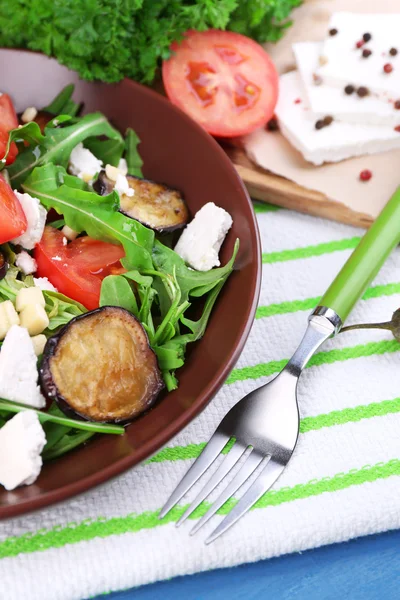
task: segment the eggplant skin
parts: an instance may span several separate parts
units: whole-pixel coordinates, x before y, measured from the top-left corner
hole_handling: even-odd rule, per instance
[[[128,184],[135,192],[132,197],[122,195],[120,199],[120,212],[136,220],[159,233],[169,233],[184,228],[189,218],[189,212],[186,204],[180,192],[153,181],[136,177],[131,175],[127,175]],[[98,178],[93,186],[96,192],[102,195],[110,194],[114,187],[114,182],[107,178],[104,170],[99,173]]]
[[[9,265],[5,258],[5,257],[1,251],[0,254],[0,280],[2,280],[5,276],[8,270]]]
[[[44,350],[42,363],[39,371],[41,388],[48,401],[55,400],[62,411],[69,416],[86,420],[111,423],[128,423],[153,405],[164,385],[155,354],[150,346],[146,332],[140,322],[128,311],[119,307],[105,306],[74,318],[56,335],[48,339]]]

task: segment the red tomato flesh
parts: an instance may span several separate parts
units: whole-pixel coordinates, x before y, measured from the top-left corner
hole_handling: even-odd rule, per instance
[[[170,100],[186,112],[205,129],[214,136],[229,137],[243,135],[265,124],[273,115],[278,96],[278,74],[271,59],[261,46],[252,40],[237,33],[215,30],[209,30],[204,32],[188,31],[180,43],[174,42],[171,47],[173,54],[170,59],[164,61],[162,70],[165,89]]]
[[[0,158],[2,158],[5,154],[9,136],[7,132],[18,127],[18,120],[11,98],[6,94],[2,94],[0,97]],[[13,163],[18,153],[17,145],[13,142],[10,147],[9,153],[6,160],[6,165]]]
[[[81,303],[90,310],[97,308],[99,304],[101,282],[108,274],[120,273],[124,271],[119,261],[125,254],[122,247],[85,237],[78,238],[67,245],[64,245],[62,232],[50,226],[46,226],[41,242],[35,247],[34,256],[38,266],[37,272],[39,277],[47,277],[52,284],[57,288],[59,292]]]
[[[23,234],[27,228],[27,222],[25,214],[19,201],[12,189],[0,174],[0,244],[7,242]]]

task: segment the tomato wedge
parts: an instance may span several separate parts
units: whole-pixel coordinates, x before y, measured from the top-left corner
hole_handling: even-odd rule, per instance
[[[52,284],[63,294],[82,303],[87,308],[91,310],[99,306],[101,282],[107,275],[124,272],[119,260],[125,255],[122,247],[86,237],[78,238],[65,246],[63,242],[64,237],[61,231],[47,225],[40,243],[35,247],[34,256],[38,266],[37,272],[39,277],[47,277]]]
[[[27,226],[27,220],[25,214],[19,201],[12,189],[6,182],[4,178],[0,174],[0,244],[7,242],[25,233]]]
[[[163,63],[162,71],[165,90],[170,100],[186,112],[212,135],[224,137],[232,137],[246,134],[265,124],[273,115],[278,96],[278,75],[272,60],[260,45],[245,36],[231,32],[215,30],[209,30],[204,32],[190,31],[186,33],[182,42],[172,44],[173,56]]]
[[[9,136],[9,131],[18,127],[18,119],[11,99],[8,94],[2,94],[0,97],[0,158],[2,158],[5,154]],[[9,153],[6,160],[6,165],[13,163],[18,153],[17,145],[13,142],[10,147]]]

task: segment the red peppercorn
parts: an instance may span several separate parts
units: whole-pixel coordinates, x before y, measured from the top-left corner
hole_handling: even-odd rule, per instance
[[[300,98],[296,98],[294,101],[295,104],[300,104],[302,102]]]
[[[383,71],[388,74],[392,72],[393,71],[393,67],[390,63],[386,63],[383,68]]]
[[[372,172],[370,170],[366,169],[366,170],[361,171],[359,177],[361,181],[365,182],[370,180],[372,176]]]
[[[356,48],[358,48],[358,49],[362,47],[364,44],[365,43],[364,40],[359,40],[356,44]]]
[[[400,100],[396,100],[394,103],[394,108],[398,110],[400,110]]]
[[[398,125],[394,127],[394,129],[395,131],[400,133],[400,125]]]

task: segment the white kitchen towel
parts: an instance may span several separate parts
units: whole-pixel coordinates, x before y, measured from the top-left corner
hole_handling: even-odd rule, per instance
[[[197,536],[189,537],[189,530],[204,508],[178,530],[174,524],[188,500],[163,521],[158,520],[158,511],[228,409],[244,395],[273,377],[279,367],[292,353],[304,332],[307,316],[355,246],[363,231],[283,210],[274,210],[258,205],[257,210],[263,248],[263,282],[258,311],[250,337],[235,369],[224,386],[204,412],[150,461],[135,468],[116,479],[79,497],[41,511],[0,523],[0,600],[80,600],[100,594],[190,573],[240,564],[400,527],[400,344],[392,338],[390,332],[375,330],[344,333],[326,343],[302,375],[298,395],[302,420],[299,442],[291,462],[277,483],[239,523],[211,545],[205,547],[203,540],[223,517],[219,515]],[[349,322],[386,321],[400,304],[400,248],[390,257],[351,315]]]

